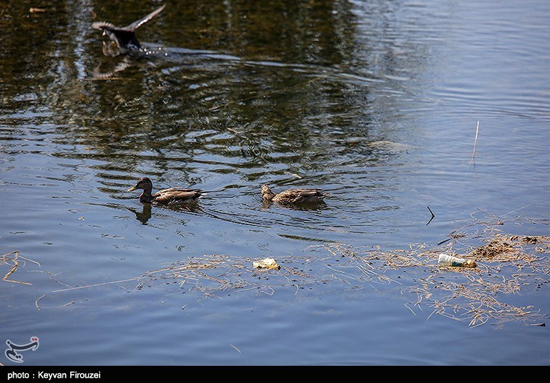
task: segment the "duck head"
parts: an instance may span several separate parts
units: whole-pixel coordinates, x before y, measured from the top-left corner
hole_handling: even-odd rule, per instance
[[[152,182],[148,177],[144,177],[139,179],[135,185],[129,189],[128,188],[128,192],[133,191],[137,189],[141,189],[145,191],[145,192],[149,194],[152,190],[153,186],[152,187]]]

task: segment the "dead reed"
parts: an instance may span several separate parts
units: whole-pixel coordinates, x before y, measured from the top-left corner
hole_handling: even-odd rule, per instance
[[[0,267],[5,266],[10,267],[9,271],[3,276],[3,281],[8,282],[21,284],[28,285],[33,285],[28,282],[14,280],[8,278],[16,272],[20,265],[19,260],[23,260],[23,266],[25,261],[31,262],[39,266],[41,265],[37,262],[32,260],[24,257],[20,255],[18,250],[16,250],[2,255],[0,261]]]
[[[275,259],[281,269],[259,269],[252,266],[259,258],[215,254],[197,256],[150,271],[133,278],[75,287],[66,287],[41,296],[35,303],[39,311],[39,301],[53,294],[116,284],[132,284],[132,289],[139,290],[162,283],[174,286],[200,301],[206,299],[224,299],[235,293],[251,293],[272,296],[281,290],[298,295],[307,289],[321,294],[327,289],[345,289],[346,293],[374,290],[391,295],[397,294],[413,299],[403,305],[414,315],[427,311],[427,320],[436,315],[463,322],[473,327],[489,323],[496,325],[519,320],[526,324],[544,326],[548,313],[542,312],[529,302],[530,296],[550,289],[550,236],[505,234],[501,230],[514,220],[494,217],[483,212],[483,218],[473,213],[474,220],[449,234],[447,239],[432,247],[425,244],[411,244],[405,249],[384,250],[380,247],[357,248],[341,243],[327,243],[306,248],[306,256],[269,256]],[[0,267],[7,267],[2,281],[30,285],[30,283],[11,279],[24,261],[39,263],[23,257],[15,250],[0,257]],[[442,252],[474,260],[479,264],[477,268],[445,267],[437,265],[438,255]]]

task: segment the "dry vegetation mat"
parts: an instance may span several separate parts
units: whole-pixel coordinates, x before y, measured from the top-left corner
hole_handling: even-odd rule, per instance
[[[409,293],[413,300],[404,305],[413,315],[428,311],[428,318],[435,314],[461,321],[466,321],[469,326],[478,326],[488,322],[499,324],[512,321],[522,321],[527,324],[544,326],[547,315],[531,305],[518,306],[511,303],[513,295],[533,294],[546,285],[547,292],[550,281],[550,237],[506,235],[499,234],[488,240],[486,244],[470,250],[468,257],[475,257],[479,267],[469,268],[438,266],[437,258],[443,249],[429,249],[421,245],[404,250],[391,251],[354,249],[349,245],[334,243],[310,247],[312,257],[275,257],[281,269],[256,269],[251,265],[258,260],[222,255],[206,255],[148,272],[141,276],[137,288],[140,289],[160,281],[175,280],[187,292],[200,292],[198,299],[219,298],[221,293],[250,291],[271,295],[284,288],[290,288],[299,295],[303,289],[312,285],[329,285],[337,283],[348,286],[347,291],[369,288],[379,290],[385,286],[397,286],[400,291]],[[405,269],[409,275],[404,277]]]
[[[305,248],[307,255],[278,257],[272,254],[267,259],[224,255],[201,255],[154,270],[149,271],[135,278],[92,285],[55,290],[50,294],[117,283],[133,283],[136,290],[159,285],[176,285],[186,293],[195,294],[197,301],[220,298],[228,293],[246,293],[275,295],[282,290],[298,295],[303,293],[305,288],[318,289],[345,287],[346,292],[388,289],[388,295],[398,291],[408,300],[403,306],[413,315],[425,315],[428,319],[435,314],[466,323],[472,327],[489,323],[496,325],[518,320],[528,325],[544,326],[549,314],[530,304],[534,298],[545,302],[550,290],[550,236],[503,234],[503,222],[496,221],[491,223],[475,222],[451,233],[434,247],[423,244],[409,245],[407,249],[387,250],[379,248],[360,249],[341,243],[331,243]],[[16,251],[4,255],[0,260],[0,267],[6,267],[4,282],[26,283],[13,279],[22,259]],[[438,265],[438,257],[441,252],[476,261],[477,267],[471,268]],[[267,260],[268,267],[258,266]],[[39,301],[44,295],[36,301],[36,307],[40,310]],[[548,225],[545,220],[538,224]]]

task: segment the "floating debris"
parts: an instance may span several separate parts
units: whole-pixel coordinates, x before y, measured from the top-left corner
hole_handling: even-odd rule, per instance
[[[274,269],[278,270],[280,269],[280,265],[278,265],[276,261],[272,258],[265,258],[264,260],[258,261],[253,262],[253,267],[257,268],[258,269]]]
[[[32,285],[31,283],[27,282],[10,279],[11,275],[16,272],[19,267],[19,263],[18,259],[22,259],[24,261],[28,261],[36,264],[40,267],[39,263],[30,259],[20,256],[19,252],[20,251],[17,250],[4,254],[0,257],[0,266],[5,266],[3,265],[11,266],[10,270],[5,274],[2,280],[6,282],[16,283],[21,284],[28,285]]]
[[[438,265],[445,266],[460,267],[473,268],[477,267],[476,261],[472,260],[467,260],[463,258],[458,257],[443,253],[439,254]]]
[[[136,290],[153,286],[157,283],[171,284],[201,301],[205,299],[220,299],[239,293],[265,294],[271,296],[282,290],[293,289],[295,295],[319,291],[327,285],[331,289],[342,287],[349,293],[373,288],[380,294],[411,294],[413,299],[403,305],[414,315],[430,309],[427,319],[435,315],[466,323],[471,327],[487,324],[501,325],[507,322],[523,322],[528,325],[544,327],[549,314],[530,304],[531,294],[548,294],[550,287],[550,236],[502,234],[492,222],[489,226],[484,222],[466,226],[449,234],[451,239],[445,247],[422,244],[409,244],[408,248],[390,250],[375,246],[356,248],[348,244],[336,243],[308,246],[306,256],[279,256],[277,260],[269,257],[261,259],[214,254],[195,256],[143,274],[134,278],[55,290],[50,295],[111,284],[137,282]],[[464,259],[480,262],[474,267],[441,267],[438,260],[442,255],[465,254]],[[11,269],[3,279],[7,280],[16,269],[16,252],[5,254],[0,260]],[[472,242],[480,237],[485,244],[473,246]],[[35,303],[39,310],[38,302],[47,296],[43,295]],[[456,256],[461,264],[463,258]],[[274,269],[280,272],[265,272]]]

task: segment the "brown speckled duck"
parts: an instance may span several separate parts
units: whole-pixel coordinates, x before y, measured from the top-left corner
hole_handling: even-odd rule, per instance
[[[291,189],[275,194],[271,189],[268,184],[263,184],[261,188],[263,200],[267,202],[274,202],[285,205],[312,203],[318,203],[323,202],[323,198],[326,196],[320,189],[314,188],[301,188]]]
[[[139,179],[135,185],[128,190],[129,192],[138,189],[144,190],[140,196],[140,201],[144,203],[149,203],[165,205],[190,204],[198,201],[198,200],[203,194],[202,190],[196,189],[179,188],[179,187],[164,189],[152,194],[153,185],[151,179],[144,177]]]
[[[160,7],[146,16],[124,27],[117,27],[111,23],[107,22],[95,22],[92,24],[92,28],[102,30],[104,35],[109,37],[117,46],[119,53],[126,53],[130,51],[136,51],[141,49],[141,43],[136,39],[135,31],[142,25],[150,20],[158,14],[165,8],[166,4],[165,4]],[[115,53],[110,53],[109,56],[115,56]],[[105,52],[105,46],[104,48],[104,54]]]

